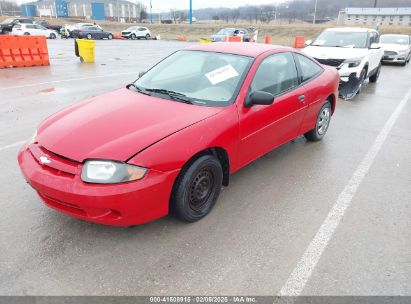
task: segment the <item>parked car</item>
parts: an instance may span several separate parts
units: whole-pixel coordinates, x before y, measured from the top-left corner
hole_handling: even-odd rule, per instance
[[[134,82],[121,89],[80,102],[46,119],[29,142],[22,147],[18,155],[18,161],[24,176],[46,205],[71,216],[102,224],[125,226],[140,224],[159,218],[171,212],[181,220],[191,222],[201,219],[211,211],[218,198],[222,185],[228,186],[230,175],[271,150],[303,134],[310,141],[319,141],[326,135],[338,96],[339,77],[336,68],[323,66],[295,49],[263,44],[216,43],[194,46],[174,53],[144,73]]]
[[[17,24],[32,24],[33,22],[33,20],[29,18],[10,18],[6,19],[0,23],[0,30],[1,34],[7,34],[11,32],[12,32],[13,27]]]
[[[93,40],[102,39],[107,39],[111,40],[113,38],[113,34],[110,32],[106,32],[102,29],[95,26],[90,26],[88,27],[83,27],[79,29],[76,36],[79,38],[88,39],[95,39]]]
[[[92,23],[77,23],[69,25],[66,28],[71,38],[77,38],[77,35],[79,31],[83,28],[91,27],[92,26],[102,29],[99,25],[96,25]]]
[[[56,31],[58,33],[59,33],[62,27],[61,25],[54,25],[50,24],[47,20],[42,19],[38,19],[34,21],[34,24],[37,24],[42,26],[48,29],[50,29]]]
[[[51,39],[55,39],[58,37],[58,33],[56,31],[48,29],[40,25],[36,24],[15,24],[12,30],[12,34],[14,35],[21,36],[25,35],[25,36],[29,35],[38,36],[44,36]]]
[[[211,38],[213,42],[218,42],[225,41],[226,37],[233,36],[242,36],[244,42],[249,42],[250,40],[250,36],[249,31],[243,28],[223,28],[217,34],[213,34]]]
[[[133,39],[133,40],[142,38],[149,39],[151,36],[151,34],[148,28],[139,26],[132,26],[121,32],[121,36],[128,39]]]
[[[383,46],[384,52],[383,62],[398,63],[405,67],[410,61],[411,57],[411,37],[407,35],[392,35],[386,34],[388,35],[381,35],[380,42]]]
[[[381,69],[381,62],[384,55],[384,51],[379,43],[379,34],[376,30],[363,28],[331,28],[324,31],[313,41],[307,41],[307,47],[302,51],[312,57],[322,64],[331,66],[337,69],[341,77],[340,94],[344,99],[350,99],[360,92],[365,80],[369,77],[369,81],[374,83],[378,80]]]

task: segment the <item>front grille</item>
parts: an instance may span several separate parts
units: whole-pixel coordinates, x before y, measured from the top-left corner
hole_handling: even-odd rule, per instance
[[[330,66],[337,67],[341,65],[344,61],[344,59],[321,59],[315,58],[319,63]]]
[[[398,53],[393,51],[386,51],[385,50],[384,55],[389,56],[394,56],[398,55]]]
[[[131,33],[132,32],[122,32],[123,35],[127,35]]]

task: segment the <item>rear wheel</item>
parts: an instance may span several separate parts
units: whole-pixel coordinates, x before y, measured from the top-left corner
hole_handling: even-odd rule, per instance
[[[320,110],[318,115],[317,117],[317,121],[315,127],[315,128],[304,134],[307,140],[312,141],[318,141],[322,140],[326,133],[328,129],[331,119],[331,114],[332,112],[331,107],[331,103],[328,101],[324,103],[324,104]]]
[[[187,168],[181,172],[174,185],[170,203],[170,206],[173,213],[178,219],[188,222],[193,222],[201,219],[207,215],[213,208],[218,198],[222,186],[223,174],[222,168],[220,163],[213,155],[204,155],[197,159]]]
[[[57,38],[56,34],[52,33],[51,33],[49,37],[51,39],[56,39]]]
[[[381,69],[382,64],[380,63],[376,71],[373,75],[369,77],[369,81],[373,83],[376,83],[377,82],[380,75]]]
[[[92,39],[92,35],[91,34],[87,34],[86,38],[87,36],[87,39]]]
[[[146,40],[150,39],[150,34],[146,34],[145,38]]]
[[[109,34],[108,37],[109,40],[112,40],[113,39],[113,35],[111,34]]]

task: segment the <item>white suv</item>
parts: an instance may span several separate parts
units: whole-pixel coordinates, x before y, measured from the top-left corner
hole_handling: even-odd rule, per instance
[[[133,39],[133,40],[143,38],[148,40],[151,36],[151,34],[148,28],[139,26],[132,26],[121,32],[121,36],[124,38]]]
[[[322,32],[315,41],[307,41],[307,45],[303,52],[325,65],[333,66],[338,70],[340,77],[340,95],[345,99],[350,99],[360,92],[365,79],[369,78],[370,82],[377,82],[381,68],[381,62],[384,55],[384,51],[379,43],[379,34],[376,30],[361,28],[330,28]]]

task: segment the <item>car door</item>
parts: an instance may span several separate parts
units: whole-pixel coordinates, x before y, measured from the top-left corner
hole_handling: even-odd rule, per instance
[[[285,52],[268,55],[261,61],[257,61],[258,67],[252,80],[248,90],[248,94],[257,91],[262,91],[270,93],[276,97],[272,105],[255,105],[249,108],[244,106],[244,103],[239,104],[239,112],[240,138],[238,158],[239,166],[243,166],[276,147],[298,136],[300,131],[302,121],[306,112],[305,87],[300,85],[297,69],[294,58],[291,52]]]
[[[48,32],[46,28],[40,25],[34,25],[35,27],[36,35],[39,35],[48,37]]]
[[[31,35],[37,35],[37,32],[34,24],[25,24],[25,28],[24,31],[25,33],[29,33]]]
[[[369,69],[368,71],[369,73],[373,71],[378,68],[379,65],[382,58],[383,50],[381,49],[371,49],[371,45],[375,43],[379,43],[379,36],[377,32],[370,32],[369,35],[369,40],[368,44],[370,57],[369,58]]]

